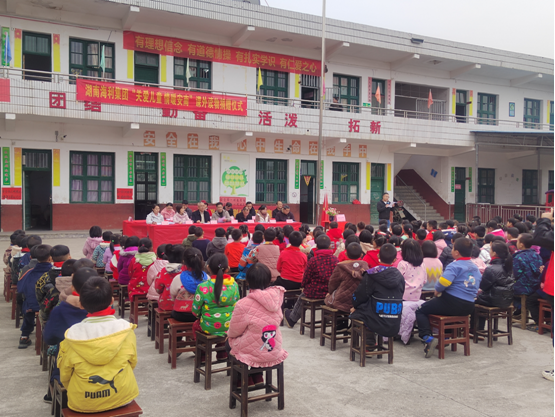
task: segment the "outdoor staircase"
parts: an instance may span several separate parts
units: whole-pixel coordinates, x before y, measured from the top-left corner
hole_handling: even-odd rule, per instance
[[[445,221],[444,217],[439,214],[436,209],[425,200],[412,186],[404,185],[396,185],[394,189],[394,196],[397,201],[402,200],[404,203],[404,207],[415,219],[423,221],[431,220],[435,220],[440,223]]]

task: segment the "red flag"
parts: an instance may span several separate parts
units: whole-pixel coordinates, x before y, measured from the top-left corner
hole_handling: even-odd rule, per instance
[[[329,206],[327,193],[325,193],[324,196],[323,211],[321,219],[321,225],[324,226],[325,224],[325,222],[329,222],[329,217],[327,213]]]
[[[428,109],[430,109],[430,107],[431,107],[433,103],[433,99],[431,89],[429,90],[428,105]]]
[[[378,84],[375,94],[376,99],[381,106],[381,100],[380,85]]]

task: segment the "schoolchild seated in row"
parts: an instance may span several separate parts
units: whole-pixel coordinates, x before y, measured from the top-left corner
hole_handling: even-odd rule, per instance
[[[188,248],[183,251],[182,260],[184,267],[180,274],[174,276],[170,285],[170,297],[164,296],[164,307],[168,310],[172,310],[171,317],[176,320],[183,322],[194,322],[198,319],[192,312],[192,308],[195,295],[198,285],[203,282],[209,280],[208,275],[204,271],[205,263],[201,253],[198,249],[192,248]],[[175,248],[175,260],[177,260],[177,248]]]
[[[264,236],[261,231],[257,231],[253,233],[252,239],[253,243],[245,247],[238,266],[239,274],[237,275],[237,279],[246,279],[246,273],[249,267],[254,263],[250,255],[253,249],[260,245],[264,240]]]
[[[92,226],[89,231],[89,236],[87,239],[83,248],[83,253],[87,259],[91,259],[95,249],[103,240],[102,235],[102,229],[98,226]]]
[[[102,235],[102,241],[98,244],[94,250],[91,258],[98,268],[105,268],[104,255],[105,251],[110,247],[112,232],[110,231],[105,231]]]
[[[156,259],[156,253],[153,252],[153,248],[152,241],[148,238],[142,238],[139,242],[138,251],[134,258],[129,263],[129,267],[130,280],[128,286],[128,293],[131,301],[135,295],[142,295],[147,293],[149,288],[147,277],[148,271]]]
[[[227,240],[225,236],[226,232],[224,228],[217,228],[215,231],[215,237],[208,244],[206,249],[206,253],[208,258],[216,253],[225,253],[225,248],[227,244]]]
[[[54,264],[51,269],[43,274],[36,283],[35,290],[37,301],[40,307],[40,312],[39,316],[42,323],[45,324],[48,320],[51,310],[58,304],[59,298],[59,293],[56,288],[56,279],[61,273],[62,266],[66,260],[71,258],[70,251],[68,247],[64,245],[57,245],[51,248],[50,255]]]
[[[303,239],[301,233],[296,230],[289,235],[289,240],[290,246],[281,252],[277,265],[277,271],[281,274],[273,284],[282,286],[287,290],[301,288],[301,284],[307,261],[307,256],[301,252],[300,247]]]
[[[163,245],[159,245],[156,251],[156,260],[152,264],[148,270],[146,278],[148,287],[147,298],[149,300],[155,301],[159,301],[160,295],[156,290],[156,280],[159,276],[162,270],[164,269],[168,262],[168,258],[166,254],[166,248],[168,245],[161,244]],[[170,246],[174,245],[169,244]],[[182,248],[184,247],[180,245]]]
[[[173,310],[173,301],[170,290],[174,278],[186,269],[183,264],[183,255],[185,251],[184,247],[181,245],[175,245],[169,244],[164,246],[164,254],[167,259],[154,281],[153,284],[155,290],[159,295],[158,304],[158,308],[169,311]]]
[[[245,248],[245,246],[241,243],[242,233],[239,229],[233,229],[231,233],[232,242],[227,244],[224,250],[224,254],[226,255],[228,259],[231,272],[238,272],[238,268],[241,257]]]
[[[202,228],[200,227],[196,227],[195,232],[196,240],[192,243],[192,247],[197,249],[201,251],[202,254],[205,261],[208,259],[207,248],[210,242],[210,240],[206,238],[204,238],[204,232]]]
[[[131,278],[129,271],[129,266],[132,261],[137,253],[138,253],[139,239],[137,236],[131,236],[127,238],[124,244],[122,244],[122,249],[119,254],[119,258],[117,267],[118,273],[118,281],[120,285],[128,285]]]

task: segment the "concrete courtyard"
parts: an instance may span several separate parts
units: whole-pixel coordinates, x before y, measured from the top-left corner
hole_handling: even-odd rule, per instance
[[[454,417],[495,416],[554,416],[554,384],[542,378],[541,371],[553,368],[553,348],[548,334],[540,335],[531,331],[514,328],[514,345],[508,346],[505,337],[488,349],[485,342],[471,345],[471,356],[465,357],[461,348],[456,352],[447,351],[445,360],[425,359],[421,343],[415,338],[408,347],[397,341],[394,346],[394,363],[388,366],[387,359],[368,358],[365,369],[348,359],[348,344],[339,343],[336,352],[330,352],[329,341],[325,347],[319,346],[319,331],[316,339],[309,339],[308,335],[300,336],[298,326],[293,329],[282,327],[284,348],[290,353],[285,365],[285,410],[277,411],[277,401],[252,403],[249,407],[249,416],[377,416],[450,416]],[[229,378],[223,373],[213,375],[211,391],[205,391],[202,378],[199,384],[193,384],[193,354],[183,354],[177,361],[177,369],[171,371],[166,354],[160,356],[147,335],[146,318],[142,318],[136,331],[139,360],[135,373],[141,391],[137,401],[144,411],[144,415],[168,417],[190,415],[210,417],[227,416],[240,416],[240,408],[229,410]],[[0,416],[38,417],[50,415],[50,405],[41,401],[47,389],[47,373],[42,371],[32,346],[25,350],[17,350],[19,332],[10,318],[11,304],[0,302],[0,348],[4,353],[4,370],[0,380],[5,392],[0,406]],[[84,238],[61,238],[54,234],[51,238],[43,238],[44,243],[69,245],[74,258],[80,258]],[[6,247],[9,243],[2,238],[1,243]]]

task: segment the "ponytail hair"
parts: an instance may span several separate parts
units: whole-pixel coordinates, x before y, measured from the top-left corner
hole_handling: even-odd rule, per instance
[[[204,261],[203,256],[200,250],[196,248],[187,248],[183,253],[183,263],[191,273],[192,276],[198,281],[202,281],[204,272]]]
[[[166,245],[159,245],[156,251],[157,255],[157,258],[162,260],[166,260],[168,259],[166,255]]]
[[[151,251],[153,246],[152,241],[148,238],[143,238],[139,240],[138,251],[140,253],[146,253]]]
[[[181,263],[183,259],[183,255],[185,251],[185,248],[181,245],[166,244],[164,249],[165,255],[165,259],[167,259],[169,263]]]
[[[503,268],[505,272],[510,276],[513,272],[513,258],[509,251],[508,245],[502,241],[493,241],[491,245],[491,249],[503,262]]]
[[[207,261],[208,267],[212,274],[216,275],[216,280],[214,286],[214,298],[215,302],[219,305],[220,301],[220,297],[223,284],[224,277],[224,273],[228,268],[228,259],[224,254],[220,253],[216,253],[210,257]]]
[[[382,235],[377,235],[374,239],[374,243],[378,249],[379,248],[382,247],[387,241],[386,237]]]
[[[120,241],[123,236],[119,234],[112,234],[110,240],[110,250],[112,254],[114,253],[114,249],[115,245],[119,245],[120,243]]]

